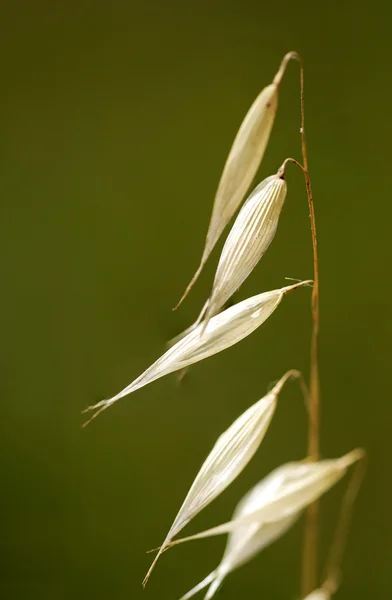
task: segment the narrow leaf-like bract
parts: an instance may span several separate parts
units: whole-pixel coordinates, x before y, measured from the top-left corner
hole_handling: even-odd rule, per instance
[[[273,82],[262,90],[250,108],[242,123],[236,136],[227,159],[217,190],[210,222],[200,265],[177,306],[182,302],[195,282],[222,232],[233,216],[242,201],[256,174],[267,146],[277,111],[279,85],[288,61],[297,56],[296,53],[289,53],[284,58]]]
[[[169,545],[175,545],[182,542],[231,532],[240,526],[254,522],[261,524],[259,525],[276,521],[301,510],[316,500],[342,478],[350,465],[364,457],[363,449],[357,449],[340,458],[308,463],[303,461],[288,463],[273,471],[268,477],[275,483],[276,487],[273,495],[266,495],[263,504],[247,515],[236,518],[231,521],[189,537],[174,541]]]
[[[212,597],[226,576],[232,571],[249,561],[259,552],[279,538],[292,526],[299,516],[301,512],[296,512],[277,521],[261,524],[257,522],[247,523],[236,528],[229,535],[225,551],[220,564],[210,575],[180,599],[186,600],[208,585],[211,584],[206,596],[206,600]],[[264,505],[266,497],[273,498],[278,490],[276,478],[271,474],[259,483],[243,497],[237,506],[233,515],[233,520],[237,520],[253,512]]]
[[[121,398],[165,375],[177,371],[217,353],[235,344],[250,334],[266,320],[278,306],[284,295],[301,286],[311,283],[310,281],[303,281],[296,284],[254,296],[234,305],[212,318],[202,337],[201,332],[204,327],[203,322],[181,339],[141,375],[123,390],[113,397],[103,401],[85,410],[97,410],[93,418]]]
[[[211,317],[218,313],[227,300],[231,297],[249,275],[266,251],[274,238],[287,190],[283,170],[279,170],[277,174],[267,178],[258,185],[245,203],[238,215],[223,248],[217,269],[205,317],[204,328]]]
[[[289,371],[279,380],[270,392],[244,412],[218,439],[195,479],[170,529],[168,534],[144,580],[145,585],[160,555],[175,536],[202,510],[227,488],[241,472],[251,459],[258,448],[268,428],[276,408],[277,399],[282,387],[289,377],[299,375],[298,371]]]

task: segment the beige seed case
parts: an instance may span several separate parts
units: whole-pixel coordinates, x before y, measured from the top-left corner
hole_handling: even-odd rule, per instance
[[[241,125],[235,138],[225,164],[215,197],[213,208],[200,265],[183,295],[177,306],[178,307],[184,299],[197,279],[222,232],[229,222],[238,208],[246,194],[258,170],[268,143],[278,107],[278,100],[279,86],[289,60],[298,56],[295,52],[290,52],[284,58],[271,84],[263,89],[252,104]]]
[[[277,174],[267,178],[256,187],[240,211],[223,248],[217,269],[205,316],[205,327],[211,317],[215,315],[235,292],[249,275],[267,250],[275,235],[280,215],[287,192],[287,186],[282,169]]]
[[[244,412],[218,439],[195,479],[178,513],[162,546],[146,576],[144,583],[146,583],[160,555],[176,535],[202,510],[226,489],[242,471],[254,455],[261,443],[267,431],[276,408],[278,396],[285,382],[292,376],[299,376],[298,371],[289,371],[279,380],[270,392]]]
[[[286,294],[297,288],[312,283],[308,281],[303,281],[296,284],[267,292],[254,296],[232,306],[211,319],[203,336],[200,334],[204,328],[203,322],[185,335],[134,381],[120,392],[111,398],[100,402],[86,409],[96,411],[92,418],[96,417],[101,412],[123,397],[167,374],[177,371],[222,351],[240,341],[249,335],[261,325],[272,314]]]
[[[363,458],[365,452],[361,449],[356,449],[340,458],[311,462],[304,461],[287,463],[271,473],[268,477],[275,482],[276,488],[274,494],[265,496],[264,501],[255,510],[244,516],[238,517],[228,522],[195,535],[175,541],[172,545],[186,541],[232,532],[238,527],[254,522],[261,524],[268,523],[279,520],[301,510],[319,498],[341,479],[351,465]]]

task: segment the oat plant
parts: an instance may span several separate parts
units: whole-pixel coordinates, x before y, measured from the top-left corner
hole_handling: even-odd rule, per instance
[[[251,334],[272,315],[285,296],[301,287],[312,287],[312,329],[309,385],[298,370],[293,369],[284,374],[268,393],[252,405],[221,433],[197,474],[144,580],[145,585],[160,556],[168,549],[183,542],[225,534],[228,538],[225,552],[218,566],[198,584],[181,598],[186,600],[207,587],[206,600],[212,598],[226,577],[269,545],[282,537],[305,511],[306,519],[302,569],[302,584],[301,597],[307,600],[330,600],[337,590],[340,582],[340,568],[353,505],[363,476],[364,450],[356,449],[337,459],[319,460],[319,376],[318,353],[319,317],[319,281],[316,226],[305,133],[304,92],[304,74],[302,61],[297,52],[289,52],[284,58],[272,82],[261,91],[242,122],[225,164],[216,194],[200,264],[179,303],[184,299],[194,284],[221,235],[239,208],[240,209],[221,252],[210,293],[194,324],[174,340],[169,348],[149,367],[120,392],[88,408],[92,415],[87,422],[119,400],[161,377],[176,372],[182,372],[191,365],[229,348]],[[307,409],[309,422],[308,455],[304,460],[281,465],[251,489],[238,504],[230,521],[194,535],[175,539],[194,517],[222,493],[240,474],[258,450],[271,424],[283,386],[290,378],[296,378],[301,386]],[[275,290],[260,293],[225,309],[226,304],[264,256],[273,240],[288,192],[287,168],[292,163],[303,174],[309,209],[313,255],[313,277]],[[302,161],[286,157],[276,173],[267,177],[256,186],[240,208],[259,168],[269,140],[277,111],[280,85],[290,59],[298,60],[300,67],[301,144]],[[343,500],[339,519],[324,577],[319,580],[317,559],[318,537],[318,500],[343,477],[351,465],[357,465]]]

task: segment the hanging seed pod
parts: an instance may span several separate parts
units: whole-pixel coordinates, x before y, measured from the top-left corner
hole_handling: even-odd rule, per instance
[[[316,500],[328,490],[343,477],[349,466],[363,458],[365,452],[361,449],[355,449],[341,458],[308,463],[303,461],[288,463],[280,467],[271,473],[268,477],[275,483],[274,494],[266,494],[264,501],[253,511],[246,515],[221,525],[202,532],[198,534],[172,542],[169,546],[175,545],[182,542],[232,532],[238,527],[254,522],[260,525],[281,519],[301,510]]]
[[[285,517],[280,520],[269,523],[260,524],[256,522],[247,523],[233,530],[229,535],[225,551],[220,564],[210,575],[181,598],[181,600],[187,600],[204,588],[210,585],[205,600],[212,598],[224,579],[228,574],[251,560],[255,555],[285,534],[302,513],[298,512]],[[233,520],[237,520],[253,512],[264,505],[266,496],[274,496],[276,489],[276,479],[271,474],[249,491],[238,504],[233,515]]]
[[[159,557],[174,537],[202,510],[226,489],[242,471],[256,452],[269,426],[276,408],[278,396],[285,382],[292,376],[298,377],[301,373],[293,370],[286,373],[276,384],[270,392],[244,412],[218,439],[212,450],[202,466],[187,495],[182,506],[175,519],[166,538],[150,568],[143,583],[145,585]]]
[[[182,369],[217,353],[235,344],[250,334],[266,320],[278,306],[285,295],[295,289],[304,285],[308,285],[311,281],[303,281],[293,285],[254,296],[234,305],[212,318],[203,336],[200,335],[204,326],[203,322],[183,337],[141,375],[123,390],[111,398],[100,402],[84,411],[96,410],[95,414],[86,424],[119,399],[129,394],[163,376]]]
[[[275,235],[280,215],[287,192],[287,185],[284,179],[284,165],[276,175],[267,178],[258,185],[247,200],[239,213],[222,250],[205,316],[204,327],[208,324],[209,319],[219,312],[221,308],[236,291],[248,276],[265,253],[272,241]]]
[[[217,190],[210,222],[200,265],[178,304],[176,308],[181,304],[195,282],[222,232],[231,219],[241,203],[255,176],[260,164],[267,146],[277,110],[279,85],[289,60],[299,56],[294,52],[290,52],[285,56],[277,73],[272,83],[263,89],[250,108],[241,125],[234,141],[226,162]]]

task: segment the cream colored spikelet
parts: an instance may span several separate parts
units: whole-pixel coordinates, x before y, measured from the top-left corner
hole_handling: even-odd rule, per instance
[[[341,479],[352,464],[363,458],[365,452],[361,449],[356,449],[338,459],[332,459],[315,462],[304,461],[287,463],[273,471],[269,476],[276,484],[276,489],[273,496],[266,496],[263,504],[250,513],[218,526],[189,537],[174,541],[171,545],[188,541],[231,532],[240,526],[254,522],[262,524],[282,519],[301,510],[316,500],[332,487]]]
[[[182,302],[195,282],[222,232],[233,216],[246,194],[254,178],[259,167],[269,140],[277,111],[279,86],[289,60],[299,56],[294,52],[290,52],[284,58],[272,83],[261,91],[247,113],[238,131],[226,161],[216,194],[200,265],[177,306]]]
[[[222,307],[241,285],[250,274],[267,250],[274,238],[277,228],[281,211],[287,194],[287,185],[284,179],[284,165],[276,174],[267,178],[260,183],[251,194],[240,211],[226,241],[221,254],[205,315],[204,328],[208,323],[209,319],[220,311]]]
[[[210,586],[205,597],[206,600],[212,598],[224,579],[228,574],[249,561],[258,553],[285,534],[288,529],[293,525],[300,515],[300,511],[285,517],[280,520],[260,525],[258,522],[247,523],[234,529],[229,535],[225,551],[219,566],[206,578],[181,598],[181,600],[187,600],[205,587]],[[265,503],[265,498],[274,496],[278,489],[276,478],[272,474],[260,482],[245,495],[236,507],[233,516],[233,521],[252,513]]]
[[[297,288],[312,283],[309,281],[303,281],[296,284],[267,292],[254,296],[232,306],[211,319],[203,336],[201,334],[204,327],[203,322],[183,337],[136,379],[120,392],[111,398],[100,402],[86,409],[95,411],[93,418],[120,399],[129,394],[161,377],[184,368],[222,351],[238,342],[249,335],[261,325],[272,314],[286,294]]]
[[[327,590],[320,588],[320,589],[315,590],[309,595],[303,600],[329,600],[331,599],[331,595]]]
[[[168,534],[144,580],[145,585],[160,555],[166,548],[172,539],[202,510],[226,489],[242,471],[251,459],[260,445],[269,426],[276,408],[278,396],[285,382],[292,376],[299,377],[299,372],[293,370],[286,373],[276,384],[271,391],[245,411],[218,439],[209,455],[203,464],[190,489],[170,529]]]

